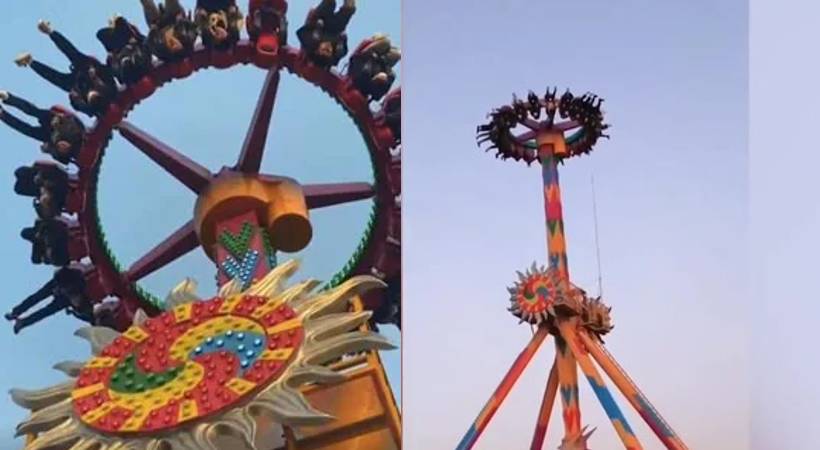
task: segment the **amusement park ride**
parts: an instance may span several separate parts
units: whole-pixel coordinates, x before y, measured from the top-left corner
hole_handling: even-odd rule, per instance
[[[27,437],[26,449],[273,449],[284,432],[284,449],[400,449],[400,416],[377,352],[393,346],[373,330],[378,322],[400,325],[400,89],[391,90],[400,53],[383,34],[366,40],[352,51],[344,74],[335,68],[348,53],[345,29],[355,11],[354,1],[321,0],[297,32],[299,48],[287,45],[286,0],[250,0],[246,19],[233,0],[198,0],[194,11],[186,11],[177,0],[141,0],[149,28],[147,35],[120,16],[96,34],[108,52],[105,63],[81,52],[45,21],[38,26],[71,61],[70,73],[61,73],[24,54],[16,60],[69,93],[72,108],[96,119],[89,128],[67,107],[40,109],[11,93],[0,93],[4,108],[0,117],[7,125],[43,143],[41,149],[57,161],[40,161],[16,171],[16,193],[33,197],[38,220],[22,234],[33,243],[32,262],[58,266],[54,279],[7,315],[17,332],[64,308],[90,325],[76,333],[90,342],[94,356],[87,362],[63,362],[54,367],[71,378],[64,383],[38,391],[13,390],[12,400],[32,413],[16,430]],[[236,164],[213,173],[126,120],[129,112],[163,86],[207,68],[227,69],[248,63],[268,72]],[[327,93],[351,118],[360,131],[372,160],[375,182],[302,185],[292,178],[259,173],[281,73],[284,69]],[[105,150],[115,131],[198,196],[191,219],[127,269],[120,266],[108,247],[97,212],[97,184]],[[324,287],[311,280],[288,286],[284,284],[298,269],[296,261],[277,262],[277,252],[296,252],[310,244],[313,233],[308,211],[365,199],[374,200],[373,215],[360,246],[347,265]],[[200,246],[217,267],[218,295],[200,301],[189,279],[175,288],[163,303],[140,287],[138,281]],[[6,108],[13,107],[37,119],[39,126],[30,126]],[[37,303],[53,296],[48,306],[24,317]]]
[[[592,94],[576,97],[568,91],[557,98],[557,89],[548,90],[542,98],[530,92],[526,100],[513,99],[513,103],[492,111],[488,124],[480,125],[477,130],[479,145],[489,142],[499,158],[527,162],[539,162],[542,167],[549,264],[547,268],[538,268],[535,263],[526,273],[518,273],[519,280],[509,289],[511,305],[509,311],[521,321],[536,327],[532,339],[521,353],[457,447],[461,450],[471,449],[544,340],[550,335],[554,337],[556,348],[555,361],[549,374],[530,449],[542,449],[556,395],[560,392],[564,426],[561,450],[586,450],[591,432],[581,426],[577,367],[581,368],[626,449],[635,450],[643,448],[607,387],[595,365],[596,361],[668,450],[683,450],[687,447],[661,416],[603,345],[602,337],[612,330],[611,309],[598,298],[589,297],[586,292],[571,283],[569,275],[558,171],[558,164],[571,157],[589,153],[607,128],[601,109],[603,100]],[[564,121],[556,123],[556,115]]]

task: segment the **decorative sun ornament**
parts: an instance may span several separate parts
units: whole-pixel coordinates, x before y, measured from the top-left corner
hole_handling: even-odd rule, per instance
[[[340,382],[345,377],[322,365],[349,353],[396,348],[380,335],[359,328],[369,320],[371,312],[349,312],[350,299],[385,284],[369,276],[354,277],[334,289],[315,294],[311,292],[320,284],[312,279],[284,289],[284,282],[298,270],[298,263],[292,260],[280,265],[245,291],[236,280],[225,285],[214,299],[200,301],[194,293],[197,285],[188,279],[175,288],[166,300],[168,311],[152,319],[138,312],[133,326],[122,334],[107,328],[87,327],[75,333],[89,341],[94,357],[86,363],[64,362],[54,367],[72,378],[67,382],[39,391],[12,390],[11,395],[16,404],[31,410],[31,416],[17,427],[17,435],[37,434],[25,449],[113,450],[117,449],[142,450],[217,449],[217,442],[226,436],[243,440],[247,448],[255,449],[256,420],[262,419],[288,426],[308,426],[322,424],[333,418],[313,408],[298,390],[303,384]]]
[[[511,305],[508,310],[522,322],[538,325],[547,320],[554,312],[554,306],[561,301],[564,296],[564,284],[557,271],[552,269],[538,268],[535,263],[525,273],[517,272],[519,279],[508,291],[511,295],[510,299]]]
[[[591,332],[592,335],[600,338],[610,332],[614,328],[610,314],[612,308],[603,303],[600,297],[594,298],[585,297],[583,303],[583,307],[581,315],[581,323],[584,328]]]

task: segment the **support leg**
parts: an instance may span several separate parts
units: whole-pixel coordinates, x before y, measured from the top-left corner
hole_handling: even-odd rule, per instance
[[[546,327],[541,327],[532,338],[528,345],[520,354],[493,394],[456,448],[456,450],[468,450],[472,448],[481,434],[528,364],[548,334]]]
[[[658,437],[668,450],[689,450],[680,438],[660,415],[637,386],[604,347],[596,340],[583,331],[578,334],[580,340],[598,364]]]
[[[626,450],[641,450],[642,447],[621,411],[594,365],[586,350],[579,345],[578,336],[573,322],[564,322],[559,325],[560,332],[570,351],[575,357],[614,427]]]
[[[543,444],[547,431],[558,388],[558,376],[557,361],[555,361],[550,371],[541,406],[531,446],[531,450],[542,450]]]

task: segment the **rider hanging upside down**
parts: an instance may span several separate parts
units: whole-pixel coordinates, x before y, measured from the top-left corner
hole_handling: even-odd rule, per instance
[[[197,0],[195,18],[204,46],[210,48],[225,50],[233,46],[240,39],[240,31],[243,25],[243,17],[234,0]]]
[[[53,30],[47,21],[39,21],[38,28],[41,32],[48,35],[55,44],[70,61],[70,73],[60,72],[32,58],[31,54],[26,53],[18,57],[15,62],[22,67],[30,66],[36,73],[58,87],[69,93],[71,104],[75,109],[91,116],[95,116],[103,113],[117,92],[117,85],[110,68],[103,64],[93,57],[82,53],[73,46],[62,34]]]
[[[86,298],[85,293],[85,267],[81,265],[62,267],[56,271],[52,279],[38,290],[12,309],[5,317],[8,321],[14,321],[14,330],[15,334],[28,327],[62,310],[90,323],[94,323],[94,308]],[[44,307],[23,318],[19,316],[50,297],[54,299]]]
[[[147,39],[149,50],[161,60],[167,62],[176,62],[189,56],[193,53],[198,33],[198,29],[189,12],[187,13],[177,0],[168,0],[158,5],[152,0],[140,0],[142,4],[149,31]]]
[[[68,249],[68,232],[67,225],[62,221],[58,219],[37,219],[33,227],[24,228],[21,232],[21,237],[32,244],[31,262],[34,264],[47,264],[57,266],[62,266],[68,264],[70,260]]]
[[[352,79],[354,86],[363,94],[372,100],[379,100],[388,92],[396,77],[393,68],[399,61],[401,56],[399,49],[392,46],[388,37],[383,35],[377,35],[372,38],[366,40],[359,45],[351,57],[348,74]]]
[[[15,172],[16,181],[14,189],[17,194],[27,196],[34,197],[34,207],[40,219],[49,219],[60,215],[64,207],[68,193],[68,175],[62,168],[52,165],[39,164],[33,167],[26,166],[18,168]]]
[[[107,63],[115,76],[121,83],[128,85],[134,84],[140,80],[148,73],[152,66],[151,55],[146,43],[146,39],[135,26],[122,17],[116,16],[110,20],[109,26],[101,29],[97,32],[97,38],[104,46],[108,52]]]
[[[345,0],[342,6],[336,12],[336,0],[322,0],[318,6],[310,10],[304,25],[297,32],[297,36],[308,58],[316,65],[327,68],[337,65],[342,58],[347,54],[348,50],[347,36],[345,30],[356,10],[355,0]]]
[[[401,142],[401,90],[397,90],[387,95],[384,100],[383,107],[385,122],[395,137],[396,141]]]
[[[39,126],[33,126],[19,119],[0,106],[0,119],[10,127],[27,136],[42,142],[41,150],[49,154],[56,160],[67,165],[71,160],[75,159],[81,148],[83,142],[85,129],[83,123],[73,114],[64,108],[57,106],[47,109],[41,109],[22,99],[4,91],[0,91],[0,102],[5,105],[11,106],[37,119]]]
[[[277,54],[279,47],[286,44],[287,40],[288,25],[286,17],[287,8],[287,4],[285,0],[250,0],[247,22],[247,31],[252,41],[256,43],[257,51],[269,54]]]

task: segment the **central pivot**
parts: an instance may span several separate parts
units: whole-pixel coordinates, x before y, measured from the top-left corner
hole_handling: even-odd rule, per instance
[[[202,246],[209,258],[215,260],[218,224],[247,213],[254,213],[260,226],[267,230],[273,249],[291,253],[304,249],[312,239],[312,226],[309,220],[308,209],[301,185],[293,179],[287,177],[251,175],[223,169],[200,194],[197,199],[194,212],[195,229]]]

